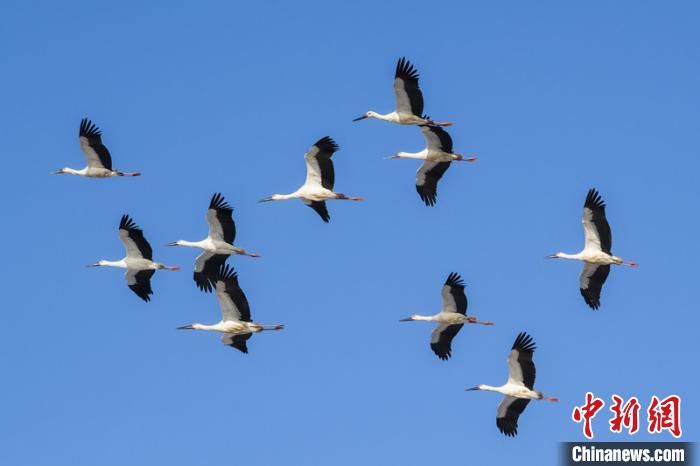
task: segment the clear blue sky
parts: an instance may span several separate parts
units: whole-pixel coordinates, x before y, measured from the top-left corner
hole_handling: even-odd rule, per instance
[[[13,465],[240,464],[354,465],[359,464],[554,464],[559,441],[582,440],[581,426],[570,421],[571,410],[589,390],[609,401],[611,394],[640,397],[682,395],[684,440],[696,440],[699,426],[696,356],[699,206],[700,6],[691,2],[438,2],[287,3],[186,2],[5,2],[0,10],[2,133],[3,289],[0,463]],[[218,321],[216,298],[198,291],[190,278],[195,251],[161,246],[177,239],[199,240],[206,235],[205,208],[217,190],[235,206],[239,245],[265,256],[261,259],[232,258],[257,321],[287,323],[286,331],[254,336],[247,356],[223,346],[215,334],[175,331],[177,325]],[[442,180],[437,208],[422,206],[413,186],[416,162],[382,158],[399,150],[418,151],[424,143],[419,130],[376,121],[350,122],[366,110],[391,111],[394,62],[405,54],[419,69],[429,115],[457,123],[451,130],[457,151],[480,157],[478,163],[452,167]],[[601,311],[591,312],[578,294],[579,263],[547,261],[542,256],[561,250],[575,253],[582,246],[581,207],[588,188],[597,187],[607,203],[616,254],[641,263],[640,269],[614,268],[603,292]],[[536,340],[537,388],[561,398],[561,404],[532,403],[521,418],[518,438],[504,438],[494,425],[499,394],[462,392],[477,383],[502,384],[506,377],[505,359],[516,333],[528,330]],[[332,219],[328,226],[299,202],[255,204],[260,197],[295,190],[304,178],[303,151],[324,134],[332,136],[342,148],[335,156],[338,191],[367,197],[364,203],[329,203]],[[131,214],[154,246],[156,259],[186,268],[185,272],[155,274],[153,302],[145,304],[127,289],[120,270],[84,268],[91,261],[123,257],[116,226],[122,213]],[[453,359],[442,363],[429,351],[430,324],[397,322],[408,314],[438,311],[440,286],[450,271],[460,272],[467,283],[471,312],[496,326],[465,328],[455,340]],[[118,169],[142,171],[142,178],[99,180],[47,175],[53,168],[85,166],[77,142],[78,123],[86,115],[100,126]],[[608,408],[594,422],[597,440],[628,440],[607,432]],[[634,440],[669,440],[672,436],[640,434]]]

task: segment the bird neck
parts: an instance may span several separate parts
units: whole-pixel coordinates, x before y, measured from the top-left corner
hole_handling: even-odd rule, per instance
[[[581,253],[573,254],[569,254],[561,252],[555,254],[556,257],[559,258],[576,260],[580,260],[581,258]]]
[[[432,321],[434,320],[434,316],[428,316],[418,315],[414,315],[413,317],[412,315],[412,320],[419,321]]]
[[[103,260],[99,262],[99,265],[104,266],[110,267],[127,268],[127,266],[125,260],[113,261]]]
[[[207,331],[216,331],[220,330],[219,328],[220,324],[211,325],[207,325],[198,323],[191,324],[193,329]]]
[[[62,172],[68,174],[80,176],[85,176],[87,173],[88,168],[86,167],[80,170],[78,170],[66,167],[62,169]]]
[[[484,384],[482,384],[478,386],[479,388],[479,390],[485,391],[489,391],[502,393],[502,387],[497,387]]]
[[[376,112],[372,111],[368,112],[368,117],[377,119],[385,121],[396,122],[400,121],[399,120],[398,115],[396,112],[392,112],[387,114],[380,114]]]
[[[176,240],[176,245],[180,246],[198,248],[203,249],[207,240],[205,240],[194,242],[189,241],[185,240],[178,240],[177,242]]]
[[[300,197],[300,196],[297,191],[293,193],[287,194],[274,194],[272,197],[273,200],[285,200],[292,199]]]
[[[398,158],[417,159],[421,160],[425,160],[427,158],[428,150],[424,150],[416,153],[404,152],[399,152],[396,154]]]

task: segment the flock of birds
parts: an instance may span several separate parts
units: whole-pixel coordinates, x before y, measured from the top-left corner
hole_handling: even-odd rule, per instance
[[[248,301],[239,284],[237,273],[226,262],[230,255],[261,257],[234,244],[236,232],[232,208],[219,192],[211,198],[207,212],[208,236],[199,242],[179,240],[166,245],[198,248],[203,251],[195,260],[193,278],[197,287],[204,292],[215,291],[221,310],[221,321],[212,325],[195,323],[177,328],[221,332],[223,343],[244,353],[248,353],[247,342],[254,332],[284,329],[284,324],[263,325],[252,321]],[[424,160],[416,175],[416,189],[422,201],[428,206],[434,206],[437,198],[437,184],[452,162],[474,162],[476,158],[454,153],[451,136],[443,128],[453,123],[434,121],[423,113],[424,101],[418,82],[419,74],[407,59],[401,58],[397,64],[394,83],[397,110],[385,115],[370,111],[352,121],[374,118],[402,125],[416,125],[420,127],[428,147],[417,153],[400,152],[389,157]],[[580,291],[587,305],[594,309],[599,309],[602,287],[609,274],[611,265],[637,266],[612,254],[612,236],[605,212],[605,205],[596,189],[591,189],[585,198],[582,221],[584,228],[585,242],[583,250],[576,254],[557,253],[547,257],[579,260],[584,263],[580,278]],[[497,428],[507,436],[516,436],[518,419],[530,400],[559,401],[534,389],[535,367],[532,359],[535,347],[532,337],[522,331],[516,338],[508,358],[508,381],[502,386],[479,385],[466,390],[494,391],[505,395],[497,411]],[[332,157],[339,147],[331,137],[322,137],[305,154],[307,176],[303,185],[293,193],[272,195],[258,202],[300,199],[326,222],[330,219],[326,200],[360,201],[364,198],[350,196],[334,191],[335,173]],[[426,321],[438,323],[431,336],[430,348],[441,360],[449,360],[452,352],[452,341],[465,324],[493,325],[491,321],[479,321],[476,317],[467,315],[468,303],[463,280],[458,273],[450,273],[442,289],[442,309],[436,314],[428,316],[413,315],[401,321]],[[143,232],[127,214],[119,222],[119,236],[126,250],[126,257],[117,261],[101,260],[89,266],[119,267],[126,270],[127,286],[141,299],[148,302],[152,294],[151,279],[157,270],[180,270],[153,260],[153,251]],[[102,142],[100,129],[88,119],[82,119],[79,131],[80,148],[87,160],[87,166],[80,170],[65,168],[50,173],[97,178],[140,176],[139,172],[122,172],[113,168],[110,152]]]

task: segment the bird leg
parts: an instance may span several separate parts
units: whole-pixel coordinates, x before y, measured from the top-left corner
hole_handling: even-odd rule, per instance
[[[543,397],[542,399],[546,401],[555,402],[559,402],[559,399],[556,397]]]
[[[638,267],[639,265],[639,263],[633,262],[626,262],[621,265],[624,265],[632,267]]]
[[[141,176],[141,173],[139,172],[117,172],[118,176],[132,177]]]
[[[336,199],[343,200],[360,201],[365,200],[364,198],[360,197],[349,197],[344,194],[340,193],[335,193],[336,195]]]
[[[244,250],[244,251],[241,252],[241,255],[248,256],[248,257],[259,258],[263,256],[254,253],[250,253]]]
[[[459,158],[456,159],[456,161],[467,162],[474,162],[479,159],[476,157],[464,157],[464,156],[460,154],[456,154],[454,155],[458,155]]]
[[[162,269],[173,271],[179,271],[180,269],[180,267],[176,266],[167,266],[163,265]]]
[[[272,325],[261,325],[261,331],[264,330],[280,330],[284,329],[284,324],[274,324]]]

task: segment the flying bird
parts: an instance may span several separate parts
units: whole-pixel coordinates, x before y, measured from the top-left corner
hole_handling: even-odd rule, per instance
[[[68,174],[96,178],[105,178],[119,176],[140,176],[140,173],[136,172],[126,173],[113,169],[111,156],[109,151],[106,146],[102,143],[101,134],[101,130],[86,117],[81,120],[79,131],[79,138],[80,148],[84,155],[88,164],[85,168],[78,170],[66,167],[62,169],[51,172],[51,174]]]
[[[207,219],[209,230],[207,238],[197,242],[192,242],[184,240],[178,240],[165,245],[170,246],[180,246],[200,248],[204,251],[196,258],[193,279],[200,290],[207,292],[212,291],[211,279],[217,274],[219,268],[227,259],[231,255],[243,255],[251,257],[261,257],[257,254],[250,253],[243,249],[233,245],[236,233],[236,229],[232,214],[234,209],[228,204],[220,193],[215,193],[211,199],[207,213]]]
[[[400,321],[430,321],[439,323],[432,333],[431,348],[438,357],[443,360],[449,359],[451,355],[451,344],[453,339],[459,332],[465,323],[488,325],[493,325],[493,322],[480,322],[473,316],[466,316],[468,301],[464,290],[465,286],[459,274],[452,272],[448,277],[441,291],[442,299],[442,310],[436,314],[429,316],[413,315]]]
[[[280,330],[284,328],[284,324],[266,325],[252,322],[249,304],[245,295],[239,285],[237,273],[227,265],[222,265],[219,269],[217,275],[214,279],[215,292],[220,305],[222,318],[219,323],[212,325],[207,325],[196,323],[176,328],[183,330],[204,330],[222,332],[222,341],[225,345],[230,346],[244,353],[248,353],[247,340],[255,333],[267,330]]]
[[[557,402],[559,398],[551,397],[544,397],[542,392],[534,390],[536,372],[532,357],[535,349],[535,345],[531,336],[522,331],[517,337],[512,347],[508,360],[509,375],[508,380],[504,385],[497,387],[482,384],[465,390],[468,391],[479,390],[496,392],[506,395],[497,410],[496,424],[501,433],[513,438],[517,433],[519,417],[531,400],[542,400]]]
[[[548,258],[559,258],[580,260],[584,262],[584,266],[579,278],[580,290],[586,304],[595,310],[599,308],[601,291],[610,271],[610,265],[638,266],[636,262],[626,262],[621,258],[613,255],[611,251],[612,243],[612,236],[610,227],[606,218],[605,210],[606,206],[598,192],[594,189],[590,189],[585,200],[582,221],[584,229],[585,241],[584,249],[576,254],[568,254],[560,252],[545,257]]]
[[[404,57],[399,59],[396,67],[394,83],[394,89],[396,101],[396,111],[383,115],[373,111],[369,111],[352,121],[357,121],[369,118],[374,118],[402,125],[411,125],[426,124],[436,126],[450,126],[453,124],[449,122],[438,123],[422,116],[424,104],[423,96],[418,84],[419,74],[412,64]]]
[[[334,167],[332,160],[333,154],[338,150],[338,146],[332,138],[325,136],[318,141],[305,153],[307,175],[304,185],[296,191],[290,194],[276,194],[258,201],[262,202],[293,199],[300,199],[308,206],[318,213],[324,222],[328,222],[330,218],[325,201],[331,199],[359,201],[364,199],[360,197],[349,197],[344,194],[333,191],[335,178]]]
[[[419,168],[416,174],[416,189],[421,199],[428,206],[432,206],[436,203],[437,193],[437,184],[449,167],[452,161],[474,162],[478,158],[465,156],[453,152],[453,145],[452,138],[443,128],[426,125],[420,125],[427,147],[421,151],[416,153],[401,152],[388,156],[389,159],[400,158],[423,160],[423,164]]]
[[[142,232],[128,215],[122,215],[119,226],[119,236],[126,250],[126,257],[118,261],[101,260],[94,264],[87,265],[89,267],[104,266],[128,269],[125,275],[128,286],[134,293],[146,302],[150,301],[150,295],[153,294],[150,281],[156,270],[169,270],[176,271],[180,268],[168,266],[152,261],[152,249]]]

